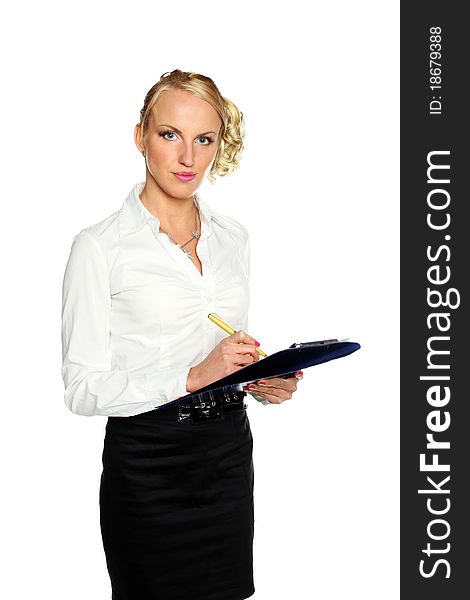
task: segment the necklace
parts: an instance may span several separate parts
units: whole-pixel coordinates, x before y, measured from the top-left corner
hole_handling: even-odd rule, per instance
[[[188,241],[183,244],[179,244],[171,235],[170,233],[160,228],[160,232],[165,234],[169,237],[170,241],[176,245],[190,258],[194,261],[194,256],[192,256],[192,250],[187,251],[184,247],[194,239],[198,240],[200,237],[200,233],[198,233],[196,204],[194,203],[195,218],[195,222],[194,229],[191,233],[191,237]]]

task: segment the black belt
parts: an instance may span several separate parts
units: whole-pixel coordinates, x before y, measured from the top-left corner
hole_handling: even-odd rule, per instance
[[[224,413],[245,410],[247,406],[243,399],[247,392],[242,391],[236,391],[232,386],[200,393],[195,393],[187,400],[177,404],[177,420],[179,423],[186,422],[193,424],[197,424],[214,421],[221,421],[224,417]]]

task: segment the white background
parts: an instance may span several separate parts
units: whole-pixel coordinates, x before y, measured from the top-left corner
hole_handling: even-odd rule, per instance
[[[118,210],[134,184],[144,179],[144,163],[132,140],[145,94],[164,72],[177,68],[208,74],[245,115],[246,128],[245,150],[240,170],[212,186],[206,182],[199,193],[212,207],[245,223],[251,235],[252,289],[249,331],[269,354],[298,341],[337,337],[359,342],[363,348],[349,357],[307,370],[292,401],[266,407],[249,398],[249,415],[254,438],[255,488],[255,600],[322,599],[392,600],[399,597],[398,375],[399,229],[398,2],[202,2],[180,2],[169,8],[158,2],[45,2],[18,2],[1,15],[2,89],[2,202],[1,217],[3,375],[2,380],[2,565],[1,596],[10,600],[30,598],[107,600],[111,595],[99,527],[98,493],[105,418],[75,416],[65,408],[61,375],[60,321],[62,276],[74,234]]]

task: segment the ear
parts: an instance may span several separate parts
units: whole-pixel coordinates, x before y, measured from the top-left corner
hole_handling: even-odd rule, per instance
[[[140,123],[136,124],[136,125],[134,129],[134,137],[135,143],[140,153],[144,153],[145,149],[142,142],[142,130],[141,125]]]

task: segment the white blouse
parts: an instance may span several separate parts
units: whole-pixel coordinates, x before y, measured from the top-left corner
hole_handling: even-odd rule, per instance
[[[145,181],[135,185],[119,210],[103,220],[79,232],[73,239],[63,281],[62,296],[62,373],[65,387],[64,402],[72,412],[81,415],[131,416],[151,410],[187,394],[186,383],[190,368],[202,361],[227,334],[208,319],[208,313],[214,312],[235,329],[247,330],[249,301],[249,239],[247,229],[234,219],[214,211],[195,193],[195,199],[201,218],[201,236],[197,244],[197,253],[202,265],[202,276],[192,260],[163,233],[159,232],[160,222],[143,204],[140,197]]]

